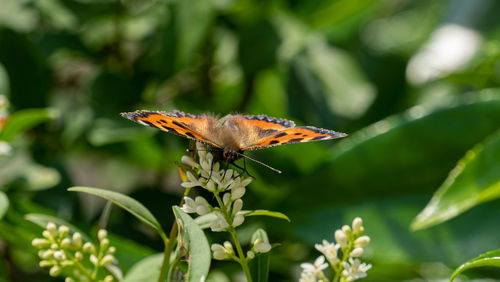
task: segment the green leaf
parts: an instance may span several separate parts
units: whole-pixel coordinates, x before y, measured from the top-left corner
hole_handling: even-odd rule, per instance
[[[423,229],[440,223],[450,219],[481,203],[495,199],[500,198],[500,155],[500,130],[498,132],[466,153],[465,157],[460,160],[458,164],[450,173],[448,177],[434,195],[431,200],[425,208],[414,220],[411,226],[413,230]]]
[[[9,206],[9,200],[6,194],[2,191],[0,191],[0,219],[1,219],[7,210]]]
[[[87,187],[72,187],[67,190],[70,191],[82,192],[98,196],[112,202],[126,210],[139,219],[152,227],[162,236],[166,235],[165,234],[161,226],[157,220],[152,214],[146,207],[136,200],[126,195],[116,192],[102,189]]]
[[[151,281],[156,281],[160,275],[160,271],[163,259],[163,253],[159,253],[147,257],[143,259],[138,262],[129,270],[124,279],[123,282],[130,282]]]
[[[289,222],[291,222],[291,220],[284,214],[279,212],[264,210],[257,210],[251,211],[247,210],[243,210],[237,213],[246,216],[266,216],[283,219]],[[196,217],[194,220],[199,226],[202,230],[203,229],[209,228],[211,222],[216,219],[216,215],[213,213],[209,213],[204,215]]]
[[[241,213],[246,216],[266,216],[284,219],[285,220],[289,222],[291,222],[291,220],[284,214],[279,212],[266,210],[255,210],[253,211],[242,211]]]
[[[68,227],[72,233],[77,232],[81,234],[84,241],[90,242],[92,241],[89,236],[88,236],[78,228],[65,220],[60,218],[48,215],[43,214],[39,214],[31,213],[24,216],[26,220],[30,221],[39,226],[43,228],[47,228],[46,227],[49,222],[53,222],[58,226],[64,225]]]
[[[56,117],[57,115],[54,110],[46,109],[27,109],[15,112],[10,116],[8,122],[0,133],[0,139],[8,142],[18,135],[35,126],[43,122]]]
[[[269,273],[270,255],[269,251],[268,253],[259,254],[251,261],[249,266],[251,271],[252,279],[253,281],[262,282],[267,282]],[[269,243],[268,237],[266,232],[262,229],[258,229],[253,233],[252,237],[251,242],[253,242],[259,238],[265,242]]]
[[[283,183],[289,196],[282,210],[298,206],[319,205],[331,205],[335,203],[344,203],[346,198],[359,199],[359,195],[363,195],[364,200],[374,198],[407,194],[426,194],[434,191],[442,182],[446,174],[452,169],[467,150],[496,131],[500,122],[500,89],[488,89],[474,94],[467,102],[431,112],[425,107],[415,107],[402,114],[390,117],[349,135],[350,136],[337,141],[324,165],[316,165],[316,171],[311,175]],[[312,197],[309,190],[303,187],[315,187],[315,192],[323,197]]]
[[[186,276],[186,281],[198,282],[202,277],[206,278],[210,267],[211,257],[211,251],[205,234],[195,221],[187,214],[181,210],[178,206],[174,206],[173,209],[174,214],[179,224],[179,233],[183,240],[184,246],[189,251],[189,267]]]
[[[450,282],[454,280],[454,278],[464,271],[468,269],[487,266],[498,267],[500,268],[500,250],[494,250],[496,251],[491,251],[481,255],[468,261],[457,268],[453,273],[450,278]]]

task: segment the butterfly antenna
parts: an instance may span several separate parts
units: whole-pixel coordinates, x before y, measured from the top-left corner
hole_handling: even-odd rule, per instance
[[[234,152],[241,156],[252,161],[264,166],[273,171],[281,174],[283,172],[270,166],[262,162],[245,155],[241,153],[237,152]]]

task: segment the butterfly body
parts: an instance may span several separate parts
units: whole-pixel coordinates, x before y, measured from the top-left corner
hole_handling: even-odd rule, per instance
[[[307,126],[295,127],[294,121],[269,117],[264,115],[229,115],[221,119],[215,116],[206,114],[202,115],[195,115],[184,113],[179,111],[167,112],[138,110],[134,112],[122,113],[122,116],[140,124],[152,127],[211,145],[222,159],[230,163],[242,156],[244,151],[261,149],[280,145],[325,140],[338,138],[346,136],[346,134],[329,130]]]

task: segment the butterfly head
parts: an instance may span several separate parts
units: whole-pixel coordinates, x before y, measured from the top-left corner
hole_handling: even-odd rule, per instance
[[[222,159],[227,162],[230,163],[231,163],[237,160],[242,157],[243,153],[243,151],[237,151],[231,148],[224,148],[222,151]]]

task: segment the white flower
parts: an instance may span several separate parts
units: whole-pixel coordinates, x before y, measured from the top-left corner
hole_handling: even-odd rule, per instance
[[[240,187],[245,187],[249,185],[253,179],[254,178],[249,177],[242,180],[240,177],[236,177],[229,187],[227,188],[230,189],[234,189]]]
[[[317,282],[316,275],[312,273],[304,271],[303,271],[299,280],[299,282]]]
[[[337,264],[339,262],[338,255],[338,251],[340,247],[340,245],[331,243],[325,240],[323,240],[322,245],[320,244],[315,244],[315,248],[326,256],[327,260],[333,265]]]
[[[322,270],[326,269],[328,266],[327,262],[326,264],[325,261],[325,257],[323,256],[319,256],[314,262],[314,264],[308,263],[303,263],[300,265],[303,269],[303,272],[305,272],[316,275],[322,272]]]
[[[363,278],[367,276],[366,271],[367,271],[371,268],[371,264],[362,263],[361,264],[359,259],[355,259],[349,258],[349,263],[347,262],[343,262],[343,265],[344,269],[342,273],[342,276],[348,281],[353,281],[357,279]]]
[[[216,219],[211,222],[210,227],[212,231],[217,232],[224,231],[229,225],[225,218],[224,217],[221,212],[217,211],[213,213],[216,215]]]
[[[232,169],[228,169],[223,173],[222,177],[218,177],[216,178],[212,177],[213,180],[218,184],[218,188],[222,190],[226,190],[234,181],[232,177],[233,175],[233,171]]]
[[[334,236],[337,242],[340,246],[342,248],[346,247],[347,245],[347,237],[345,233],[341,230],[336,230]]]
[[[201,196],[197,196],[194,201],[192,198],[185,196],[187,197],[184,197],[185,202],[181,209],[185,212],[188,213],[196,213],[200,215],[204,215],[210,212],[210,206],[206,200],[202,197]]]
[[[205,179],[203,178],[198,179],[189,171],[187,171],[186,174],[188,178],[189,181],[188,181],[181,183],[181,187],[182,186],[186,188],[189,188],[197,186],[203,187],[204,182],[205,184]]]

